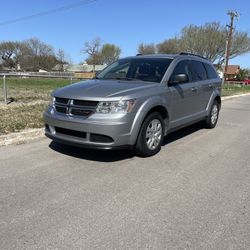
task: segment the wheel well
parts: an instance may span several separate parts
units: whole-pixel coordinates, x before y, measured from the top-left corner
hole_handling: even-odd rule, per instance
[[[216,96],[215,100],[218,102],[219,106],[220,108],[221,106],[221,100],[220,96]]]
[[[165,132],[164,133],[166,136],[166,132],[168,127],[168,112],[165,107],[164,107],[160,105],[156,106],[149,110],[146,116],[145,115],[145,119],[149,114],[156,112],[160,113],[160,114],[162,117],[164,121],[164,126],[165,124],[164,128]]]
[[[168,118],[168,113],[166,109],[165,108],[165,107],[158,105],[160,106],[156,106],[149,110],[146,116],[147,116],[152,113],[155,112],[157,112],[161,114],[163,119],[164,120]]]

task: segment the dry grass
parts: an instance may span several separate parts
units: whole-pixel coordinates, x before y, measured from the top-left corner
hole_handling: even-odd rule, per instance
[[[47,101],[46,103],[23,104],[17,105],[9,105],[8,108],[0,106],[0,135],[7,134],[13,132],[17,132],[27,128],[38,128],[42,127],[44,123],[43,120],[42,115],[47,105]]]
[[[51,92],[55,89],[66,85],[70,83],[70,80],[66,79],[62,79],[34,78],[6,78],[8,89],[8,97],[14,98],[14,102],[8,105],[3,104],[3,95],[1,90],[3,89],[3,82],[1,78],[0,81],[0,135],[5,135],[13,132],[17,132],[21,131],[25,129],[34,128],[40,128],[44,126],[42,115],[48,103]]]

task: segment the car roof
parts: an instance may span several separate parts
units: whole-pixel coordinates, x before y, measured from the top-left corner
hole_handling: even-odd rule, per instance
[[[135,55],[137,56],[132,56],[129,58],[153,58],[158,59],[160,58],[173,59],[177,58],[188,59],[196,60],[205,62],[210,63],[209,60],[202,56],[189,53],[182,53],[178,54],[145,54],[147,55],[140,54]]]

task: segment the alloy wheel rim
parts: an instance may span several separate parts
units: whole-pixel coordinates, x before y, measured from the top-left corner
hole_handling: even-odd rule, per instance
[[[214,105],[212,109],[211,116],[211,123],[214,124],[215,124],[218,118],[218,109],[217,105]]]
[[[152,150],[156,149],[159,145],[161,141],[162,135],[162,126],[161,122],[157,119],[153,119],[149,124],[146,131],[146,141],[147,147],[151,150]]]

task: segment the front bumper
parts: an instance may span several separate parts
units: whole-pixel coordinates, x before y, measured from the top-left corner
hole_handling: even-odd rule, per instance
[[[84,119],[57,114],[56,112],[51,112],[51,109],[49,109],[44,113],[45,129],[45,135],[51,139],[63,143],[78,146],[90,148],[103,149],[112,149],[126,147],[131,147],[135,144],[136,138],[131,137],[131,129],[134,118],[134,114],[130,113],[125,115],[107,119],[94,119],[95,115],[89,117]],[[100,138],[109,138],[109,140],[92,140],[96,134]],[[68,131],[72,131],[72,133],[68,133]],[[65,129],[66,133],[63,133]]]

